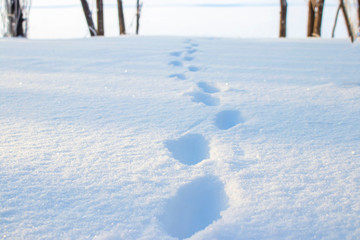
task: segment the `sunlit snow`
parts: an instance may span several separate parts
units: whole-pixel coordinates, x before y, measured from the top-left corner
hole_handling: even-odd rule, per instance
[[[360,127],[360,63],[358,43],[352,45],[348,40],[253,40],[177,37],[120,37],[67,40],[44,40],[0,39],[0,234],[3,239],[175,239],[179,238],[202,239],[357,239],[360,234]]]

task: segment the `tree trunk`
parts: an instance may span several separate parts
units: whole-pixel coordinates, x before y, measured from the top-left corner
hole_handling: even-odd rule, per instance
[[[10,3],[6,0],[6,5],[8,16],[9,25],[8,25],[10,36],[15,37],[23,37],[25,36],[23,26],[24,19],[22,9],[19,0],[10,0]]]
[[[360,0],[358,0],[358,22],[359,32],[360,30]]]
[[[104,36],[104,23],[103,6],[103,0],[98,0],[96,1],[97,7],[97,35],[100,36]]]
[[[123,9],[122,0],[117,0],[118,8],[118,13],[119,23],[120,35],[122,35],[126,34],[125,25]]]
[[[315,15],[313,1],[311,0],[309,0],[308,9],[309,9],[308,12],[308,20],[307,33],[307,37],[312,37],[312,34],[314,29],[314,25]]]
[[[279,37],[286,37],[286,25],[287,9],[287,1],[285,0],[280,0],[281,7],[280,20],[280,30]]]
[[[345,19],[346,25],[348,32],[349,37],[350,37],[352,42],[354,42],[355,38],[354,34],[353,36],[353,30],[352,32],[351,26],[348,15],[347,11],[345,7],[344,0],[340,0],[340,2],[342,6],[342,11]]]
[[[6,0],[6,4],[8,16],[8,22],[9,36],[14,37],[16,36],[16,29],[15,24],[16,26],[15,19],[15,2],[11,0]]]
[[[340,3],[337,10],[335,18],[335,20],[332,32],[332,37],[333,39],[335,35],[335,31],[338,19],[339,13],[342,7],[342,4]]]
[[[137,36],[139,32],[139,26],[140,12],[140,5],[139,0],[137,0],[137,5],[136,20],[136,32]]]
[[[86,20],[89,28],[90,34],[92,36],[96,36],[97,33],[96,32],[90,9],[88,5],[87,0],[81,0],[82,5]]]
[[[314,27],[313,32],[313,36],[318,37],[322,36],[321,35],[321,31],[322,17],[323,13],[324,3],[325,0],[318,0],[316,5],[315,16]]]

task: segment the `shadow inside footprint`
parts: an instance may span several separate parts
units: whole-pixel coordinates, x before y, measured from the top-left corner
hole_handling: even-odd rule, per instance
[[[220,103],[219,99],[211,96],[210,94],[199,92],[196,92],[188,94],[193,97],[192,100],[193,102],[202,103],[208,106],[218,106]]]
[[[176,78],[180,80],[186,80],[186,78],[184,74],[173,74],[169,75],[169,78]]]
[[[205,82],[200,82],[197,84],[199,88],[201,88],[204,92],[209,93],[215,93],[219,92],[219,89],[210,85]]]
[[[236,110],[227,110],[220,112],[216,115],[215,120],[215,124],[219,129],[224,130],[229,129],[236,125],[240,123],[243,123],[244,121],[240,112]]]
[[[205,159],[209,158],[209,150],[208,141],[200,134],[188,134],[176,140],[170,140],[165,142],[165,145],[172,154],[174,158],[184,164],[189,165],[194,165],[200,162]]]
[[[173,56],[177,57],[181,56],[183,52],[179,51],[175,51],[177,52],[171,52],[170,55]]]
[[[174,66],[183,66],[182,62],[178,61],[171,61],[167,64]]]
[[[197,50],[195,49],[190,49],[186,52],[189,54],[192,54],[197,52]]]
[[[187,238],[191,236],[195,233],[206,228],[208,226],[215,221],[221,218],[220,212],[226,209],[228,204],[228,198],[224,190],[224,186],[218,178],[211,176],[207,176],[205,177],[199,178],[179,189],[176,195],[173,197],[166,203],[163,215],[159,216],[159,219],[167,233],[172,236],[181,239]]]
[[[194,60],[194,57],[190,56],[185,56],[183,59],[186,61],[190,61]]]
[[[189,66],[188,69],[189,71],[193,72],[197,72],[201,69],[199,67],[195,66]]]

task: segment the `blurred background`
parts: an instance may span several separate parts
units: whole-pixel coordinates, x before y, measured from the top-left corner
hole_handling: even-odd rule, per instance
[[[141,8],[139,35],[191,36],[218,37],[254,38],[278,38],[279,34],[280,6],[279,0],[140,0]],[[28,18],[28,25],[27,38],[34,39],[82,38],[90,36],[83,10],[80,0],[32,0]],[[287,38],[306,38],[307,32],[308,6],[308,0],[288,0],[287,15]],[[103,0],[104,26],[104,35],[108,37],[119,35],[118,9],[117,0]],[[331,38],[339,0],[326,0],[324,7],[321,34],[322,38]],[[135,34],[137,5],[137,0],[123,0],[125,25],[127,34]],[[349,38],[343,16],[339,16],[334,38]],[[95,26],[96,26],[96,0],[87,0],[92,13]]]

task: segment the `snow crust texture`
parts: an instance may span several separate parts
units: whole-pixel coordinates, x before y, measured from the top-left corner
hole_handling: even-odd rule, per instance
[[[357,239],[360,234],[360,79],[360,47],[341,40],[250,40],[206,38],[158,37],[120,37],[70,40],[40,40],[0,39],[0,184],[0,238],[7,239],[220,239]]]

